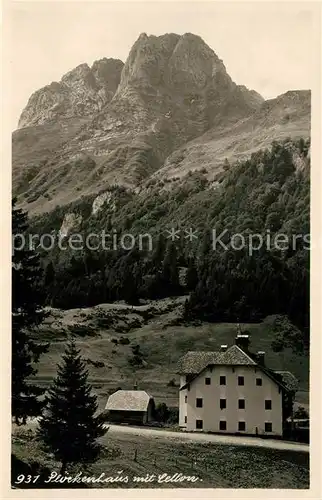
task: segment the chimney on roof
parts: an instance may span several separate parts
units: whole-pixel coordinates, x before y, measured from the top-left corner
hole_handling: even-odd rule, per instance
[[[263,351],[258,351],[256,354],[256,359],[257,363],[264,366],[265,364],[265,352]]]
[[[250,338],[248,334],[238,334],[236,337],[235,342],[237,346],[245,352],[247,352],[249,348],[250,340]]]
[[[228,347],[227,345],[221,345],[220,348],[220,352],[226,352]]]

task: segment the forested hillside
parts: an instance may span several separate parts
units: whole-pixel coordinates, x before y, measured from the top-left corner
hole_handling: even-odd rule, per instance
[[[190,298],[186,305],[186,318],[197,318],[213,321],[257,321],[270,314],[285,314],[300,328],[306,330],[309,323],[309,230],[310,214],[309,141],[286,141],[273,144],[271,149],[257,152],[249,160],[233,165],[226,164],[224,173],[212,184],[200,173],[189,173],[179,187],[170,187],[160,181],[138,194],[116,186],[112,190],[114,202],[108,201],[93,215],[92,210],[93,198],[84,198],[78,202],[33,219],[31,231],[41,233],[58,232],[66,212],[82,216],[78,232],[84,235],[104,231],[119,235],[126,233],[135,235],[150,233],[153,239],[153,249],[125,251],[121,249],[93,251],[54,248],[51,252],[40,250],[45,271],[44,286],[48,305],[65,308],[88,306],[123,299],[130,303],[137,303],[140,298],[151,299],[190,293]],[[260,249],[249,249],[251,234],[262,234],[264,242]],[[180,238],[171,241],[167,232],[170,228],[181,229]],[[221,240],[229,249],[218,243],[214,249],[213,230],[219,235],[224,232]],[[197,238],[186,239],[184,231],[193,228]],[[282,235],[278,246],[274,242],[274,236]],[[235,246],[230,244],[236,232],[241,235],[234,239]],[[258,237],[254,241],[254,246],[258,246]],[[271,244],[267,243],[269,233]]]

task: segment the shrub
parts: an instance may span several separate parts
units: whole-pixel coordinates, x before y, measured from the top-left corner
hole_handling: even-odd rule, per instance
[[[305,408],[301,406],[300,405],[294,413],[294,418],[299,419],[307,419],[309,418],[309,414],[308,413],[305,409]]]
[[[120,390],[122,390],[122,387],[120,386],[115,387],[117,388],[113,388],[109,391],[109,395],[111,395]]]
[[[129,339],[125,337],[121,337],[119,340],[119,343],[123,345],[127,345],[131,342],[130,341]]]
[[[100,361],[96,361],[95,363],[94,361],[94,366],[98,368],[101,368],[105,366],[104,362]]]
[[[83,337],[86,336],[91,336],[96,335],[96,332],[94,328],[90,326],[86,325],[79,324],[75,324],[73,325],[69,325],[68,328],[69,332],[73,335],[78,335]]]
[[[84,361],[88,364],[90,364],[96,367],[101,368],[99,367],[103,367],[105,366],[104,362],[100,361],[95,361],[89,358],[84,358]]]
[[[167,423],[172,424],[177,424],[179,421],[179,408],[175,407],[171,407],[170,409],[169,407],[169,412],[168,416]]]
[[[128,358],[128,362],[130,365],[135,367],[135,366],[139,367],[142,366],[143,362],[142,358],[140,356],[136,355],[133,356]]]
[[[167,422],[167,421],[169,414],[169,409],[165,403],[160,403],[156,406],[155,411],[155,419],[159,422],[163,422],[163,423]]]
[[[169,407],[164,403],[159,403],[155,408],[155,412],[154,414],[155,420],[161,423],[173,424],[177,424],[179,421],[179,409],[176,407]]]
[[[118,333],[124,333],[130,330],[130,327],[127,325],[119,325],[115,326],[115,332]]]
[[[97,326],[100,328],[104,328],[108,329],[113,323],[113,319],[111,317],[107,316],[106,317],[100,316],[102,317],[97,317],[96,323],[97,321]]]
[[[134,355],[139,355],[139,356],[141,355],[140,346],[141,345],[137,344],[132,346],[131,347],[133,354]]]

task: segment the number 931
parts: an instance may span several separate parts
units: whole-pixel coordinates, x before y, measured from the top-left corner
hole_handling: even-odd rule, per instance
[[[19,484],[23,483],[27,484],[32,483],[36,483],[40,475],[35,476],[29,475],[19,474],[16,479],[15,484]]]

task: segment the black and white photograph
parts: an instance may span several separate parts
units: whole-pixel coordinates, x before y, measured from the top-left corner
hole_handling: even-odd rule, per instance
[[[88,496],[101,489],[153,489],[208,490],[259,490],[294,491],[294,498],[312,487],[312,442],[322,437],[311,428],[322,415],[312,410],[311,355],[318,353],[311,313],[311,249],[313,170],[322,168],[315,161],[311,119],[321,56],[317,43],[321,14],[318,3],[284,2],[145,2],[11,1],[10,6],[10,116],[12,193],[11,222],[12,284],[2,292],[11,296],[11,415],[11,448],[8,452],[10,490],[61,490],[56,496],[63,498],[65,489],[89,489]]]

